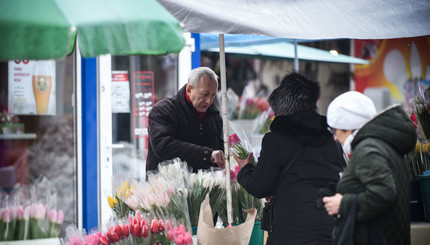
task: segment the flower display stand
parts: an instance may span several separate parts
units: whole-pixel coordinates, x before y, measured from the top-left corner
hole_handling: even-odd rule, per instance
[[[45,239],[38,239],[26,240],[8,241],[4,241],[0,242],[0,245],[60,245],[60,241],[59,238],[49,238]]]

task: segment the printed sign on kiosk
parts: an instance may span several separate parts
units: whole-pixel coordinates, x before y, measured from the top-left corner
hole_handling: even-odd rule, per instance
[[[151,71],[137,71],[132,73],[132,98],[133,130],[133,137],[137,138],[143,137],[148,138],[148,117],[149,113],[153,106],[154,102],[154,73]]]

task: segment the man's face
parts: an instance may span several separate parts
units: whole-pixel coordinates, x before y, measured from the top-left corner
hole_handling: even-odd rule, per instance
[[[193,87],[187,83],[186,91],[191,101],[193,106],[197,112],[202,113],[206,111],[212,103],[217,93],[218,89],[218,82],[209,78],[207,75],[201,76],[197,87]]]

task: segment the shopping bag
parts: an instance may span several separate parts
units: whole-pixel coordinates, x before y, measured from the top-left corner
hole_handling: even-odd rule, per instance
[[[239,225],[228,228],[214,228],[213,217],[211,208],[209,202],[209,197],[207,194],[205,199],[201,205],[198,224],[197,231],[197,245],[217,245],[221,244],[226,245],[248,245],[250,240],[255,221],[256,213],[256,209],[243,210],[247,213],[247,217],[245,222]]]

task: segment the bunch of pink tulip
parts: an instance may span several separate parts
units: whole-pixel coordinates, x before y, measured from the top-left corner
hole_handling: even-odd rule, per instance
[[[64,219],[64,212],[60,210],[51,209],[47,212],[46,206],[40,203],[35,203],[28,206],[17,205],[15,206],[9,206],[0,210],[0,241],[20,240],[37,239],[56,237],[58,236],[58,231]]]

